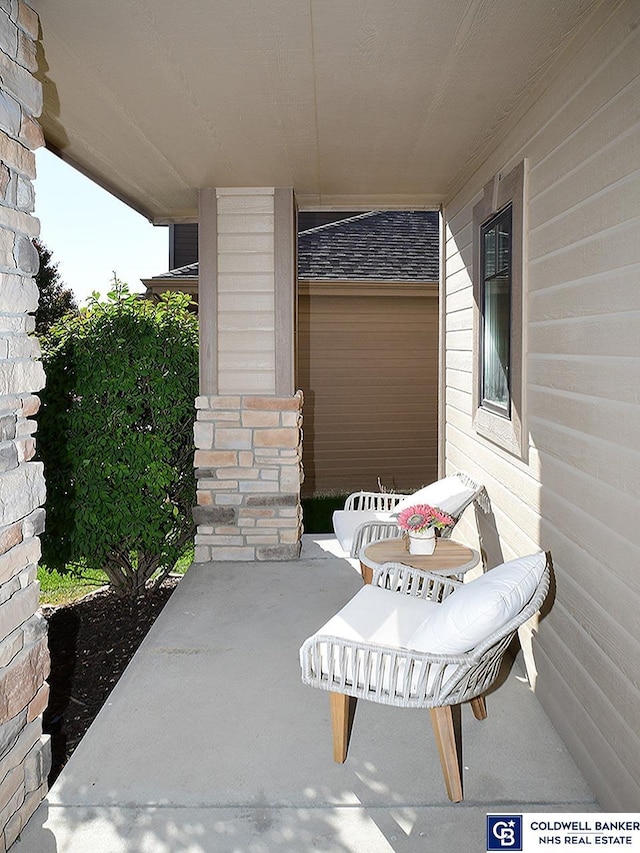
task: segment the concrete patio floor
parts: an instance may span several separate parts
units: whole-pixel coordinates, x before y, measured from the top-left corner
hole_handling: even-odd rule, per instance
[[[499,688],[487,699],[488,719],[479,723],[465,706],[462,717],[465,802],[455,805],[447,800],[428,713],[359,702],[346,764],[332,762],[328,694],[302,685],[297,652],[302,642],[360,588],[361,579],[348,562],[332,555],[330,538],[305,536],[302,560],[294,563],[218,563],[191,567],[58,780],[11,850],[15,853],[308,853],[368,853],[483,850],[486,812],[594,812],[600,808],[528,685],[517,660]]]

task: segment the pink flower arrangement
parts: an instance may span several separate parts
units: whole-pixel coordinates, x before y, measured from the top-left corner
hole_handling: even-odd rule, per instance
[[[439,509],[426,504],[421,504],[409,507],[403,510],[398,514],[397,519],[398,525],[400,529],[408,533],[420,533],[432,528],[439,530],[454,525],[455,521],[452,517]]]

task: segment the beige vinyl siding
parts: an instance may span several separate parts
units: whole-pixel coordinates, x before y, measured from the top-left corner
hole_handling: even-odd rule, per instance
[[[489,564],[540,548],[552,551],[556,582],[553,606],[534,634],[531,657],[536,693],[587,777],[604,810],[640,811],[640,407],[640,36],[640,7],[635,2],[602,5],[600,28],[470,180],[446,203],[446,459],[449,468],[465,468],[487,484],[494,514],[479,521]],[[476,434],[472,426],[472,210],[486,182],[498,171],[505,172],[527,157],[529,170],[527,295],[525,307],[525,380],[527,385],[525,423],[529,433],[529,459],[522,462]],[[469,513],[457,530],[470,542],[476,533]]]
[[[252,190],[217,189],[218,255],[217,297],[218,315],[218,390],[220,394],[233,393],[252,393],[275,394],[275,332],[274,315],[275,295],[274,272],[274,194],[272,190]]]
[[[355,286],[347,282],[330,284],[333,290],[345,289],[343,295],[311,294],[301,285],[299,305],[298,383],[305,394],[303,460],[305,473],[304,494],[377,489],[378,478],[387,488],[401,490],[416,488],[437,478],[437,402],[438,324],[437,293],[434,286],[406,293],[401,284],[384,286],[381,293],[365,283]]]

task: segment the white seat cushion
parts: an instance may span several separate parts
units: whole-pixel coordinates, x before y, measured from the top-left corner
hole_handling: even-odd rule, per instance
[[[409,507],[419,504],[426,504],[437,507],[450,514],[457,515],[461,509],[475,494],[475,490],[464,484],[461,478],[456,476],[450,476],[437,481],[419,490],[410,496],[402,499],[395,507],[393,511],[396,514]]]
[[[335,637],[351,641],[408,648],[408,641],[425,619],[428,613],[439,606],[431,601],[420,599],[366,584],[346,605],[312,636],[316,637],[320,635]]]
[[[370,510],[338,510],[333,513],[333,525],[335,534],[343,549],[349,553],[351,552],[355,531],[362,523],[373,521],[396,521],[390,512],[386,512]]]
[[[331,678],[332,672],[338,680],[344,676],[348,682],[360,688],[367,684],[369,689],[376,690],[378,675],[382,676],[382,690],[388,694],[391,681],[390,661],[377,653],[375,646],[408,649],[408,640],[425,618],[425,614],[439,606],[433,602],[366,585],[334,616],[305,643],[313,642],[319,643],[322,671]],[[370,644],[374,658],[370,673],[365,665],[363,652],[347,647],[341,655],[335,646],[330,647],[327,639],[331,637],[351,642]],[[421,667],[416,667],[412,672],[409,688],[410,693],[415,693],[421,674]],[[405,665],[403,660],[398,667],[398,685],[403,683]],[[456,667],[446,667],[446,678],[450,673]],[[433,681],[432,674],[426,684]]]
[[[530,600],[539,584],[546,565],[546,553],[539,553],[514,560],[492,569],[471,582],[465,584],[428,612],[423,622],[408,640],[409,646],[419,651],[437,654],[459,654],[469,651],[505,625],[521,611]]]

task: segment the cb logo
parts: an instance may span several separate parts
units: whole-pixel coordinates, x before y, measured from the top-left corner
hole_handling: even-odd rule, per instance
[[[486,851],[522,851],[522,815],[487,815],[486,837]]]

